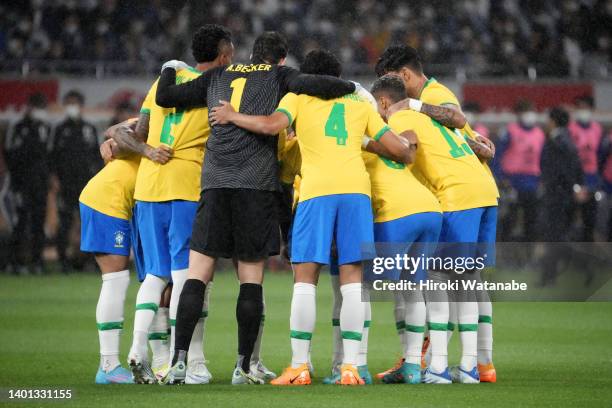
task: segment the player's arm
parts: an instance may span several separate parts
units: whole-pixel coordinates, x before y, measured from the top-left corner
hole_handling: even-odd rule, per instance
[[[176,69],[188,67],[184,62],[172,60],[165,63],[162,67],[162,72],[158,84],[155,99],[156,104],[162,107],[167,108],[175,107],[182,109],[186,109],[205,106],[206,104],[207,89],[211,72],[211,70],[201,75],[196,79],[177,85],[176,82]]]
[[[404,132],[399,135],[397,135],[388,129],[378,140],[364,137],[363,146],[366,151],[370,152],[397,162],[401,162],[407,164],[414,163],[416,156],[416,152],[418,145],[418,139],[416,133],[410,130]]]
[[[354,83],[336,77],[325,75],[319,75],[303,74],[295,69],[284,66],[279,68],[281,75],[281,89],[285,91],[284,93],[291,92],[297,94],[305,94],[327,100],[332,99],[355,92],[356,87]]]
[[[104,134],[115,143],[109,143],[112,153],[112,158],[123,158],[133,154],[137,154],[147,158],[155,163],[166,164],[172,157],[173,150],[164,144],[156,148],[149,145],[144,141],[148,133],[149,113],[141,113],[137,121],[129,120],[109,128]]]
[[[276,111],[270,115],[264,116],[259,116],[243,114],[235,111],[229,102],[225,101],[220,101],[221,105],[213,108],[209,115],[210,126],[232,124],[254,133],[275,136],[290,125],[288,115],[280,111]]]
[[[425,114],[426,115],[447,127],[460,129],[464,128],[467,122],[465,116],[457,105],[451,104],[446,104],[439,106],[425,103],[420,100],[411,98],[406,98],[392,105],[388,110],[387,117],[398,111],[408,109]]]
[[[489,141],[490,144],[482,140],[484,139],[489,140],[480,135],[481,134],[476,133],[476,137],[473,139],[468,136],[464,137],[465,141],[475,154],[481,161],[490,162],[494,157],[495,153],[495,149],[493,143]]]

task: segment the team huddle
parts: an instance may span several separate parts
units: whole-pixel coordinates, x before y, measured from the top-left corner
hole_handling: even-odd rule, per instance
[[[238,354],[231,384],[310,385],[311,380],[310,344],[316,321],[316,289],[321,266],[330,265],[334,298],[332,321],[334,342],[331,373],[323,383],[350,385],[372,384],[373,380],[367,365],[368,335],[372,317],[367,282],[363,281],[362,262],[370,258],[362,249],[363,243],[386,242],[435,250],[435,243],[495,243],[498,190],[486,163],[495,153],[493,144],[470,128],[452,91],[424,73],[417,51],[407,46],[390,46],[375,66],[378,78],[369,92],[359,84],[341,79],[342,65],[333,54],[319,49],[306,55],[299,71],[284,65],[289,47],[281,34],[269,31],[256,38],[249,63],[234,63],[231,32],[219,25],[205,25],[195,32],[192,43],[195,68],[175,60],[166,62],[143,102],[139,117],[109,128],[100,150],[107,164],[85,187],[80,198],[82,229],[81,250],[94,253],[103,277],[96,313],[101,359],[95,383],[207,384],[213,379],[204,361],[203,338],[217,258],[232,258],[240,284],[236,307]],[[492,356],[492,305],[486,294],[406,291],[395,293],[394,315],[403,355],[393,368],[375,375],[385,383],[434,384],[496,382]],[[290,315],[291,363],[278,377],[262,363],[260,353],[266,309],[262,284],[265,260],[282,251],[290,259],[295,276]],[[128,354],[129,371],[119,362],[119,341],[124,319],[124,305],[129,279],[129,251],[133,252],[139,280],[132,345]],[[447,343],[457,327],[463,349],[460,363],[449,368]],[[447,280],[450,271],[420,271],[433,280]],[[478,269],[465,273],[479,280]],[[400,279],[401,270],[387,279]]]

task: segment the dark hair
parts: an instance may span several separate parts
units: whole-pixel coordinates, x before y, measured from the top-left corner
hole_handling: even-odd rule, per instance
[[[405,98],[406,98],[406,91],[402,80],[399,76],[391,74],[387,74],[377,79],[373,84],[371,90],[371,94],[375,96],[382,92],[386,93],[392,100],[393,102],[397,102]]]
[[[534,104],[530,100],[524,99],[520,99],[514,106],[514,112],[518,114],[525,112],[530,111],[534,109]]]
[[[375,67],[376,75],[380,77],[390,72],[399,71],[402,67],[407,67],[418,73],[422,73],[423,71],[422,62],[417,50],[415,48],[405,45],[394,45],[387,48],[380,57],[377,62]]]
[[[586,94],[575,98],[575,104],[577,105],[583,103],[581,104],[586,104],[590,109],[594,108],[595,104],[593,96],[587,95]]]
[[[286,58],[288,51],[288,43],[284,36],[275,31],[267,31],[257,37],[253,45],[251,59],[253,63],[261,63],[278,64],[282,58]]]
[[[85,101],[85,97],[84,96],[80,91],[74,89],[69,91],[65,94],[63,98],[63,100],[64,104],[67,100],[72,98],[77,100],[80,105],[84,105]]]
[[[231,43],[232,40],[231,33],[228,29],[220,25],[214,24],[207,24],[202,26],[194,33],[191,46],[192,50],[192,54],[197,63],[201,63],[214,61],[218,56],[223,43]]]
[[[340,62],[334,54],[326,50],[313,50],[306,55],[300,67],[301,73],[321,75],[328,75],[336,77],[340,77],[342,72],[342,67]]]
[[[35,108],[46,108],[47,104],[47,98],[44,94],[40,92],[37,92],[30,95],[29,96],[27,102],[27,106]]]
[[[560,107],[555,107],[550,110],[549,115],[550,119],[559,127],[567,127],[567,126],[569,122],[569,113],[564,109]]]

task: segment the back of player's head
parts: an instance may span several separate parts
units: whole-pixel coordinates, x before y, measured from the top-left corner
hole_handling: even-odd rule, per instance
[[[336,77],[340,77],[342,72],[342,67],[340,62],[335,55],[328,51],[319,49],[320,50],[314,50],[308,53],[304,59],[300,67],[301,72],[306,74],[327,75]]]
[[[29,96],[27,102],[27,106],[31,108],[36,108],[45,109],[47,105],[47,98],[44,94],[40,92],[37,92],[30,95]]]
[[[397,72],[406,67],[419,74],[423,73],[423,69],[421,59],[416,49],[406,45],[394,45],[387,48],[383,53],[378,60],[375,68],[376,74],[380,77],[390,72]]]
[[[226,28],[220,25],[214,24],[207,24],[202,26],[194,33],[192,41],[192,54],[197,63],[202,63],[214,61],[219,55],[224,46],[231,46],[232,40],[231,32]]]
[[[83,94],[79,91],[75,89],[72,89],[65,94],[63,98],[63,103],[66,104],[72,103],[76,103],[80,105],[84,105],[85,101],[85,98]]]
[[[557,106],[552,108],[549,112],[549,117],[552,122],[558,127],[568,127],[570,117],[567,111],[561,107]]]
[[[284,36],[275,31],[267,31],[257,37],[253,45],[251,59],[253,63],[260,63],[277,64],[287,57],[288,51],[288,43]]]
[[[402,80],[398,75],[387,74],[377,79],[373,84],[370,92],[376,99],[382,94],[384,94],[392,100],[392,102],[397,102],[405,98],[406,98],[406,91]]]

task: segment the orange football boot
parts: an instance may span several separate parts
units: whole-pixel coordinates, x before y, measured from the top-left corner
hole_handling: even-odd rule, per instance
[[[381,379],[387,375],[399,369],[405,361],[405,359],[404,358],[400,358],[393,367],[385,371],[376,374],[376,378]]]
[[[421,356],[421,366],[422,370],[427,368],[426,357],[428,349],[430,346],[430,342],[429,337],[425,337],[423,342]]]
[[[364,385],[365,381],[361,378],[356,367],[354,365],[346,364],[341,366],[341,378],[335,384],[348,385]]]
[[[480,382],[483,382],[496,383],[496,370],[492,362],[485,365],[479,364],[478,365],[478,370],[480,378]]]
[[[307,385],[311,384],[311,378],[309,370],[307,364],[303,364],[297,368],[287,367],[279,377],[270,381],[270,384],[275,385]]]

